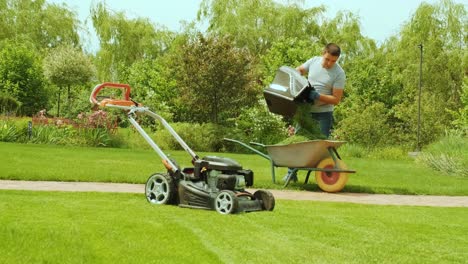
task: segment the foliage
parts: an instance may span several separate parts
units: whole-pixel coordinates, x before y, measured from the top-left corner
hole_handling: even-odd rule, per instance
[[[310,139],[310,138],[305,136],[299,135],[293,135],[288,137],[282,141],[276,144],[281,145],[285,145],[302,142],[311,140]]]
[[[255,105],[259,98],[261,88],[271,82],[276,70],[283,65],[295,67],[321,52],[323,46],[330,41],[342,46],[342,55],[339,62],[348,74],[344,97],[335,112],[337,135],[354,142],[382,146],[401,145],[414,148],[417,138],[418,118],[420,43],[423,47],[420,145],[424,146],[436,140],[447,130],[455,130],[466,135],[467,111],[466,73],[468,58],[466,47],[468,40],[466,7],[451,0],[441,0],[432,4],[422,3],[396,34],[377,47],[376,43],[362,35],[358,15],[345,11],[338,11],[334,17],[325,17],[326,6],[307,8],[305,1],[241,0],[203,0],[196,20],[187,25],[182,33],[172,32],[146,18],[128,19],[126,12],[114,12],[107,7],[105,2],[94,4],[91,8],[91,20],[101,45],[91,62],[76,62],[69,70],[96,68],[99,81],[127,82],[134,88],[132,97],[170,121],[198,123],[210,122],[220,124],[236,138],[247,141],[250,136],[261,142],[270,142],[282,128],[274,119],[270,125],[256,124],[268,119],[268,114],[254,119],[259,113]],[[56,92],[66,87],[71,89],[68,95],[67,116],[71,118],[88,109],[89,78],[69,80],[77,75],[65,70],[76,57],[88,57],[80,52],[79,30],[82,24],[69,6],[49,3],[45,1],[0,0],[0,93],[14,109],[19,104],[17,115],[31,115],[43,108],[59,110],[60,106],[47,106],[62,101]],[[48,51],[59,51],[68,48],[66,63],[56,68],[59,80],[51,81],[50,87],[45,83],[40,65],[58,63]],[[269,134],[262,128],[245,134],[245,127],[274,127]],[[195,29],[195,22],[207,23],[208,31],[201,33]],[[142,125],[157,129],[152,120],[141,118]],[[360,109],[364,109],[368,121],[359,120]],[[125,114],[119,114],[125,127]]]
[[[179,95],[177,101],[181,111],[179,120],[202,123],[207,122],[218,124],[223,124],[225,120],[239,115],[242,109],[254,105],[258,91],[255,81],[255,60],[244,50],[233,47],[228,37],[210,37],[206,38],[200,34],[196,39],[190,40],[181,48],[180,60],[177,64],[177,83]]]
[[[90,113],[80,113],[77,118],[78,129],[77,132],[77,138],[82,140],[78,141],[78,145],[82,145],[96,147],[105,147],[110,146],[117,147],[116,142],[113,142],[112,135],[115,134],[115,130],[117,127],[116,121],[113,116],[102,110],[100,110]]]
[[[4,42],[0,47],[0,93],[8,95],[12,97],[21,104],[19,113],[25,115],[31,115],[35,113],[46,106],[48,98],[45,88],[45,84],[39,57],[34,51],[30,50],[26,44],[10,42]]]
[[[16,112],[19,108],[21,104],[13,97],[9,95],[5,94],[0,94],[0,114],[6,115],[10,115],[16,113]]]
[[[175,79],[171,75],[171,69],[166,66],[167,64],[171,63],[166,57],[162,56],[157,59],[145,59],[134,62],[128,71],[127,82],[132,88],[132,99],[150,108],[152,111],[157,113],[167,120],[171,122],[173,114],[176,110],[172,102],[177,95],[175,92],[177,88]]]
[[[40,144],[65,145],[70,144],[71,140],[74,136],[75,132],[71,126],[66,125],[62,126],[46,125],[37,125],[39,126],[34,126],[32,132],[32,136],[30,140],[31,143]]]
[[[392,130],[387,121],[387,110],[382,103],[375,103],[366,107],[358,106],[355,108],[347,108],[347,118],[340,121],[340,125],[334,132],[334,136],[338,139],[370,147],[383,146],[391,139],[392,135],[390,134]]]
[[[417,158],[418,161],[432,168],[442,172],[445,174],[457,176],[463,176],[468,177],[468,152],[466,151],[468,148],[468,138],[460,134],[452,133],[448,133],[441,139],[427,146]]]
[[[454,127],[454,129],[463,135],[468,136],[468,77],[465,77],[464,80],[461,97],[462,106],[458,111],[454,111],[448,110],[451,115],[452,115],[453,119],[452,124]]]
[[[30,42],[36,51],[42,50],[42,49],[55,47],[65,43],[78,46],[80,41],[78,32],[79,26],[79,21],[75,12],[71,11],[69,7],[65,5],[60,5],[52,3],[48,3],[44,0],[29,1],[19,0],[2,0],[0,3],[0,41],[6,39],[14,40],[20,43],[25,42]]]
[[[251,54],[263,55],[277,40],[279,36],[285,39],[294,38],[299,38],[309,41],[320,34],[319,22],[325,9],[323,6],[307,9],[302,8],[299,1],[289,1],[288,5],[283,5],[271,0],[264,0],[254,1],[244,0],[240,1],[230,0],[203,0],[198,15],[199,21],[203,21],[209,24],[208,30],[209,34],[228,36],[232,37],[236,46],[242,48],[247,48]]]
[[[254,141],[264,144],[275,144],[286,137],[286,124],[279,115],[275,115],[268,111],[265,101],[266,100],[260,99],[257,104],[250,108],[243,110],[240,115],[232,120],[236,132],[233,136],[238,140],[248,142]]]
[[[176,132],[188,145],[192,149],[196,151],[205,151],[216,152],[222,150],[224,146],[223,139],[226,135],[227,131],[223,126],[211,123],[196,124],[190,123],[174,123],[170,125]],[[162,128],[156,132],[154,136],[154,140],[162,149],[169,150],[183,150],[183,148],[169,132],[168,130]]]
[[[0,141],[5,142],[16,142],[18,138],[18,133],[16,125],[12,122],[8,120],[5,120],[1,119],[0,122]]]
[[[265,54],[260,56],[262,70],[261,79],[263,84],[268,84],[272,82],[278,69],[284,65],[292,67],[297,67],[312,57],[320,54],[323,47],[320,43],[294,38],[288,39],[279,39],[275,41]]]
[[[60,96],[62,89],[67,88],[67,101],[68,107],[67,112],[67,116],[70,116],[70,109],[72,104],[71,97],[71,88],[90,81],[94,74],[93,70],[93,66],[89,58],[81,51],[71,46],[65,45],[49,50],[47,57],[44,60],[44,75],[51,83],[58,87],[57,110],[57,116],[60,116]]]
[[[322,134],[320,129],[319,122],[311,118],[310,113],[310,104],[300,104],[297,108],[295,114],[293,118],[293,122],[295,126],[295,134],[300,135],[298,136],[303,136],[311,140],[318,139],[324,139],[327,137]]]
[[[105,3],[98,3],[91,8],[91,14],[92,22],[100,42],[100,49],[96,55],[95,63],[98,71],[98,76],[101,81],[112,81],[117,82],[126,78],[128,68],[135,62],[142,59],[154,59],[161,55],[169,46],[173,38],[173,34],[164,28],[160,30],[146,18],[127,19],[124,12],[114,12],[107,7]]]
[[[419,122],[419,110],[420,108],[420,145],[426,145],[440,137],[446,129],[450,127],[459,109],[463,108],[463,103],[461,99],[464,74],[467,60],[460,57],[466,48],[466,27],[461,26],[466,19],[466,11],[463,6],[446,0],[433,5],[422,3],[409,21],[404,24],[398,38],[391,38],[378,49],[370,47],[367,54],[363,54],[347,61],[346,65],[348,80],[346,91],[347,95],[343,103],[337,108],[338,124],[338,130],[343,138],[364,144],[374,143],[383,145],[397,143],[416,147]],[[366,125],[358,121],[360,113],[356,109],[367,109],[376,106],[379,110],[375,113],[366,117],[374,117],[366,121],[371,137],[363,135],[361,129],[355,124]],[[420,56],[423,55],[422,70],[422,88],[419,92]],[[364,136],[369,138],[366,143],[361,141]],[[421,106],[419,109],[419,94],[421,94]],[[421,53],[420,44],[423,48]]]

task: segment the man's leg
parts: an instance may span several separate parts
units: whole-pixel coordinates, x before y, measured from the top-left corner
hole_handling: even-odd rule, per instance
[[[322,134],[323,134],[328,138],[330,137],[331,131],[333,124],[333,112],[324,112],[320,113],[311,113],[313,119],[319,122],[320,129]]]

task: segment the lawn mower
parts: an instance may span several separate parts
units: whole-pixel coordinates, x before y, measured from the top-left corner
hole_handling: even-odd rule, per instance
[[[215,210],[222,214],[232,214],[241,212],[262,211],[273,211],[275,204],[275,199],[271,192],[264,190],[257,190],[253,194],[244,189],[253,185],[254,179],[253,170],[243,169],[241,165],[233,159],[215,156],[208,156],[201,158],[192,150],[176,132],[161,116],[151,111],[146,107],[130,99],[131,88],[128,84],[111,83],[107,82],[95,86],[90,96],[90,101],[93,105],[121,109],[126,112],[130,122],[161,158],[163,164],[167,171],[163,173],[155,173],[149,177],[145,185],[145,194],[149,203],[157,205],[171,204],[189,208]],[[191,157],[192,167],[182,168],[173,160],[169,158],[149,136],[138,123],[136,119],[136,114],[145,114],[160,122]],[[111,93],[104,95],[103,89]]]

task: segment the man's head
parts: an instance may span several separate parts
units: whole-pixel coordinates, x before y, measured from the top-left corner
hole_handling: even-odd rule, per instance
[[[330,43],[325,46],[322,57],[323,57],[322,63],[322,67],[327,69],[331,69],[339,58],[341,51],[340,47],[336,44],[332,43]]]

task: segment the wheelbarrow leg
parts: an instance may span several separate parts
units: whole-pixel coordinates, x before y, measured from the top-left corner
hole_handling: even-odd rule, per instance
[[[308,182],[309,177],[312,171],[310,170],[308,170],[305,180],[304,184],[307,184]]]
[[[272,178],[272,182],[275,183],[275,166],[272,160],[270,158],[271,166]]]

